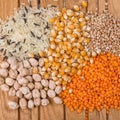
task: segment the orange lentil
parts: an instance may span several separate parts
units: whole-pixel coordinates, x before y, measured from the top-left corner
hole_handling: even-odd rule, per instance
[[[62,92],[60,95],[67,107],[70,108],[71,111],[75,110],[79,112],[81,112],[84,108],[84,110],[88,110],[91,112],[95,109],[97,109],[99,111],[104,108],[107,110],[107,114],[108,113],[110,108],[113,108],[120,109],[120,57],[114,55],[109,53],[105,53],[107,54],[101,54],[94,58],[94,62],[93,64],[89,63],[83,68],[80,75],[75,74],[77,75],[72,76],[71,81],[71,82],[66,85],[66,89],[62,91]]]

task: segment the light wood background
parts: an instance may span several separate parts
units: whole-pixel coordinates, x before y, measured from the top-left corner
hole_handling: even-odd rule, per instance
[[[17,98],[13,98],[8,96],[7,93],[3,92],[0,89],[0,120],[85,120],[85,111],[81,111],[83,112],[79,114],[75,112],[70,112],[68,108],[67,108],[63,105],[57,105],[53,104],[53,103],[46,107],[39,107],[32,109],[34,110],[21,110],[21,109],[13,111],[8,108],[7,103],[9,99],[17,101],[19,100]],[[9,16],[13,14],[13,10],[18,8],[20,5],[20,4],[24,3],[27,5],[28,5],[28,1],[26,0],[0,0],[0,16],[2,19],[6,19],[8,15]],[[79,0],[40,0],[39,2],[36,0],[31,0],[31,5],[34,7],[47,6],[48,4],[52,4],[60,7],[61,8],[66,6],[67,7],[72,7],[74,3],[75,4],[79,4]],[[91,113],[89,113],[89,120],[120,120],[120,111],[114,110],[110,110],[110,111],[109,115],[106,114],[106,110],[102,110],[101,112],[95,111]],[[97,12],[101,12],[104,8],[105,2],[105,0],[88,0],[89,5],[88,10],[90,10],[95,11],[97,7]],[[110,11],[117,17],[120,17],[120,0],[108,0],[109,6]],[[39,3],[41,4],[38,4]]]

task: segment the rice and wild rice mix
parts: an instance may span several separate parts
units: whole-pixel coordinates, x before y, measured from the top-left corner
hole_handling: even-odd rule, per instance
[[[56,14],[57,8],[53,7],[49,7],[45,9],[46,8],[35,9],[28,7],[22,7],[16,12],[15,12],[14,16],[9,18],[10,19],[6,22],[0,22],[0,52],[2,52],[4,56],[8,56],[13,55],[20,59],[26,58],[31,52],[36,54],[40,51],[45,49],[44,48],[48,47],[49,41],[50,28],[51,26],[48,22],[49,19],[56,16]]]

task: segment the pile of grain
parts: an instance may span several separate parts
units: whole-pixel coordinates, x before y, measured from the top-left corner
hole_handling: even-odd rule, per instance
[[[15,12],[14,16],[9,18],[9,20],[5,22],[1,22],[0,29],[0,50],[3,54],[4,56],[8,56],[13,55],[17,57],[18,58],[22,59],[27,57],[29,53],[36,53],[36,54],[40,51],[49,46],[49,39],[50,29],[51,25],[48,22],[50,18],[55,17],[57,9],[58,8],[53,7],[49,7],[45,9],[46,8],[35,9],[28,7],[22,7],[17,11]]]

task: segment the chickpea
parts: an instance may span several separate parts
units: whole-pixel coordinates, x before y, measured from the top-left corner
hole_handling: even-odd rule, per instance
[[[17,69],[20,73],[21,69],[23,69],[23,67],[24,67],[22,62],[19,62],[18,65],[18,69]]]
[[[34,81],[33,80],[32,76],[26,76],[25,78],[30,82]]]
[[[39,65],[41,68],[44,64],[44,60],[45,59],[41,58],[39,60]]]
[[[16,58],[12,56],[13,57],[8,57],[7,62],[10,64],[16,64],[17,62]]]

